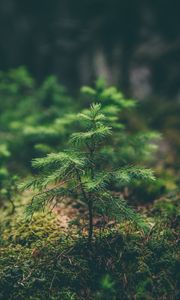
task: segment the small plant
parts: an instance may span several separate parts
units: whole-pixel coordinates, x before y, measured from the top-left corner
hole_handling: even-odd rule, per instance
[[[126,203],[122,197],[111,190],[111,185],[115,182],[120,182],[123,184],[128,184],[138,180],[146,181],[155,179],[151,170],[143,167],[129,165],[119,168],[113,169],[109,168],[110,163],[107,170],[106,166],[102,166],[103,157],[101,151],[108,142],[108,138],[113,135],[112,128],[106,125],[106,117],[101,113],[101,104],[92,104],[89,110],[76,116],[86,123],[86,130],[82,132],[73,133],[70,138],[69,142],[72,150],[56,153],[52,153],[42,158],[34,159],[32,164],[34,168],[40,169],[40,175],[22,185],[24,189],[33,188],[39,191],[33,198],[31,203],[27,208],[27,214],[30,216],[35,212],[41,209],[47,204],[55,204],[60,201],[63,201],[67,197],[78,198],[87,206],[88,210],[89,227],[88,232],[89,241],[91,244],[93,233],[93,219],[94,213],[108,216],[113,219],[128,219],[135,222],[140,226],[144,225],[139,215],[134,212]]]

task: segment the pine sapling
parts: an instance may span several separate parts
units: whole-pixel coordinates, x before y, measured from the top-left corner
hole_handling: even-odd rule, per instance
[[[112,128],[107,124],[107,120],[101,109],[101,104],[92,104],[90,108],[82,113],[78,114],[77,118],[83,121],[85,130],[81,132],[77,132],[72,134],[69,141],[69,150],[62,152],[48,154],[46,157],[34,159],[32,163],[33,167],[40,171],[38,176],[22,185],[24,189],[32,188],[38,191],[33,197],[31,203],[27,208],[27,215],[30,216],[35,212],[41,209],[48,204],[52,205],[65,200],[70,197],[76,201],[77,196],[87,206],[88,214],[88,238],[90,243],[92,242],[93,232],[93,218],[96,213],[102,216],[109,216],[109,218],[120,220],[124,219],[128,219],[134,222],[139,226],[144,226],[142,219],[134,210],[129,207],[123,197],[112,191],[112,184],[116,182],[128,185],[137,180],[145,181],[149,180],[151,181],[155,180],[152,170],[139,166],[127,165],[113,169],[109,161],[108,167],[103,164],[103,154],[102,150],[113,136]]]

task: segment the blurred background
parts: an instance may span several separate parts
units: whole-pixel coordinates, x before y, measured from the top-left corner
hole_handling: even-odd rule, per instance
[[[118,83],[123,90],[140,98],[144,98],[153,95],[157,95],[161,97],[174,99],[180,97],[179,79],[180,75],[180,41],[179,37],[180,25],[180,4],[178,0],[171,1],[167,0],[81,0],[37,0],[26,1],[20,0],[0,0],[0,38],[1,42],[0,55],[0,69],[4,70],[21,65],[26,65],[33,75],[41,80],[48,74],[57,74],[62,83],[76,89],[82,84],[87,83],[99,75],[104,75],[110,83]]]
[[[75,0],[33,0],[29,1],[17,0],[0,0],[0,70],[4,71],[24,65],[38,82],[42,82],[47,75],[55,74],[61,83],[66,86],[71,94],[76,94],[80,87],[85,84],[91,85],[96,78],[100,76],[105,78],[109,84],[116,84],[126,95],[142,100],[141,114],[142,122],[147,122],[151,127],[163,132],[168,142],[161,147],[170,147],[174,162],[178,161],[180,146],[179,136],[180,130],[180,122],[179,118],[180,108],[180,87],[179,83],[180,75],[180,2],[176,0],[171,1],[167,0]]]

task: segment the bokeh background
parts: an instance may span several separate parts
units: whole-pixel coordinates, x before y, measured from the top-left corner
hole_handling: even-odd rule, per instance
[[[126,95],[142,100],[141,115],[142,122],[147,122],[151,127],[159,130],[165,135],[166,143],[161,147],[170,148],[172,157],[168,159],[177,167],[178,155],[180,148],[179,136],[180,132],[180,122],[179,118],[180,108],[180,27],[180,2],[176,0],[110,0],[33,0],[29,1],[17,0],[0,0],[0,70],[4,71],[21,66],[26,66],[32,75],[38,82],[42,82],[44,78],[51,74],[57,75],[60,82],[67,87],[72,94],[76,94],[82,84],[92,84],[95,79],[100,76],[104,77],[109,84],[116,84]]]

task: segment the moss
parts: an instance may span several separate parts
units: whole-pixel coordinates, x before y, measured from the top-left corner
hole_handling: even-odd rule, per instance
[[[97,232],[90,251],[86,238],[82,237],[81,238],[74,234],[63,233],[59,228],[53,216],[36,215],[34,222],[29,224],[21,222],[17,218],[12,221],[1,230],[0,263],[0,299],[19,299],[54,299],[70,300],[91,299],[99,299],[104,300],[115,299],[178,299],[177,282],[178,284],[178,254],[177,237],[174,230],[169,227],[163,228],[159,225],[148,235],[140,233],[134,228],[127,228],[127,224],[119,229],[106,229],[101,235]]]
[[[118,226],[99,232],[96,229],[91,251],[86,238],[82,234],[80,237],[74,229],[69,232],[62,231],[53,215],[37,213],[31,222],[25,222],[21,217],[22,211],[17,211],[13,218],[1,215],[0,244],[0,299],[10,299],[26,300],[30,299],[75,300],[95,299],[104,300],[148,299],[178,299],[179,262],[176,227],[177,223],[172,222],[178,213],[168,215],[160,221],[158,212],[157,217],[153,217],[161,201],[157,201],[153,206],[150,213],[153,226],[147,234],[137,230],[132,224],[125,222]],[[168,200],[172,205],[177,206],[176,202]]]

